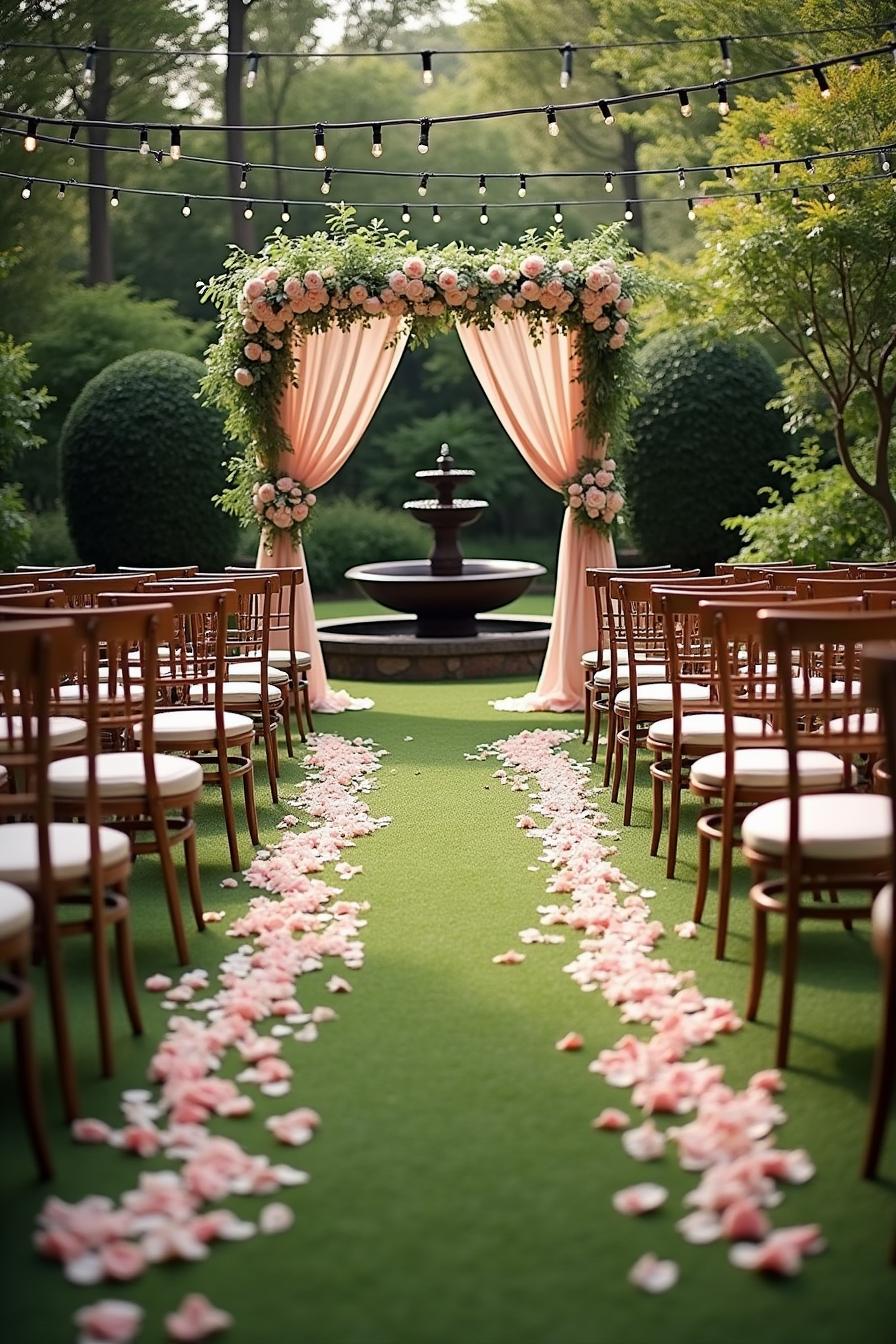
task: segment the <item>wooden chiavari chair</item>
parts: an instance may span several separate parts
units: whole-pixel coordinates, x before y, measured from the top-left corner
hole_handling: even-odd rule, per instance
[[[296,723],[302,741],[307,741],[305,723],[309,732],[313,732],[308,676],[311,660],[310,653],[295,648],[295,634],[297,625],[298,605],[306,591],[301,587],[304,583],[304,569],[300,567],[266,568],[263,572],[276,574],[280,581],[280,589],[275,601],[270,626],[270,645],[268,653],[268,666],[287,673],[290,698],[295,711]],[[225,574],[250,574],[256,571],[244,567],[230,566],[225,569]],[[287,739],[288,753],[292,755],[291,743]]]
[[[140,591],[145,587],[148,575],[105,574],[67,577],[63,576],[39,577],[38,588],[42,590],[52,589],[63,592],[65,596],[65,606],[73,608],[97,607],[100,594],[111,593],[131,593]]]
[[[23,728],[14,752],[5,759],[21,785],[13,795],[0,794],[0,819],[13,818],[0,827],[0,880],[25,889],[35,902],[37,942],[46,967],[60,1085],[67,1119],[74,1119],[79,1109],[75,1066],[65,994],[62,948],[65,939],[77,935],[89,937],[102,1073],[108,1078],[114,1071],[113,1033],[109,986],[108,931],[114,930],[117,964],[130,1025],[136,1035],[142,1031],[133,958],[126,891],[132,863],[127,835],[100,824],[97,772],[100,744],[95,720],[87,723],[87,787],[82,808],[83,822],[54,822],[48,776],[51,763],[50,708],[60,677],[78,672],[85,653],[84,633],[65,620],[39,618],[3,624],[0,642],[0,716],[20,715]]]
[[[775,650],[779,666],[798,661],[803,675],[781,680],[781,727],[787,762],[787,783],[781,797],[755,808],[742,822],[742,848],[755,877],[750,896],[754,914],[753,956],[747,1018],[753,1021],[758,1014],[765,970],[769,916],[780,915],[784,928],[776,1064],[787,1065],[797,976],[799,935],[807,919],[838,920],[849,928],[854,920],[870,917],[872,901],[891,860],[893,840],[892,806],[889,798],[854,791],[851,759],[880,753],[884,741],[878,714],[870,718],[859,680],[862,649],[872,640],[896,641],[896,613],[821,609],[819,603],[769,609],[761,613],[762,648]],[[844,764],[843,787],[806,793],[800,759],[811,754],[840,756]],[[842,905],[838,898],[843,891],[862,893],[861,898]],[[768,878],[769,869],[784,873],[782,877]]]
[[[13,1023],[18,1087],[30,1140],[40,1175],[46,1180],[54,1174],[42,1103],[34,1045],[32,1020],[33,992],[29,979],[29,965],[32,953],[32,932],[34,920],[34,904],[30,895],[20,887],[0,881],[0,1011],[0,1021]]]
[[[148,579],[162,580],[193,577],[199,572],[199,565],[150,567],[118,566],[118,573],[128,575],[141,575]]]

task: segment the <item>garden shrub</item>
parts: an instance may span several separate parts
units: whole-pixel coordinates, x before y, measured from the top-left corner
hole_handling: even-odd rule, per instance
[[[31,534],[25,559],[30,565],[47,565],[51,566],[72,565],[78,563],[78,556],[70,535],[64,511],[60,506],[43,512],[29,515]]]
[[[31,526],[25,510],[20,488],[12,484],[0,485],[0,570],[8,570],[25,561],[28,551],[31,534]]]
[[[771,360],[754,340],[740,337],[724,339],[690,328],[661,333],[646,345],[640,359],[646,391],[630,419],[630,442],[621,456],[628,526],[645,564],[671,563],[710,571],[715,561],[726,558],[737,543],[723,527],[723,519],[755,507],[759,489],[771,479],[770,461],[781,456],[784,443],[782,414],[766,406],[780,391],[780,381]]]
[[[63,428],[61,446],[64,503],[72,538],[81,559],[108,570],[121,564],[166,565],[197,562],[202,568],[218,568],[231,561],[236,545],[237,524],[211,502],[225,482],[224,460],[228,452],[221,413],[200,403],[197,395],[204,368],[200,361],[181,354],[158,350],[133,354],[109,366],[89,382],[74,403]]]
[[[338,497],[321,500],[315,507],[312,527],[307,530],[303,543],[307,558],[310,577],[316,596],[353,592],[353,585],[344,579],[345,570],[356,565],[371,562],[420,558],[428,555],[431,548],[431,532],[405,513],[362,500]]]

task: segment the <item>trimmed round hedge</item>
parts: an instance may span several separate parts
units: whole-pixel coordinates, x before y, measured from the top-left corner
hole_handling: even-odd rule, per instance
[[[688,328],[661,334],[645,345],[640,361],[646,390],[630,421],[630,443],[622,456],[628,526],[645,564],[671,563],[711,571],[715,561],[724,559],[738,549],[738,535],[720,526],[724,518],[758,510],[758,489],[774,479],[768,462],[786,454],[782,413],[765,407],[782,389],[777,371],[762,347],[750,338],[709,339]]]
[[[60,441],[64,501],[71,534],[80,558],[108,570],[122,564],[167,566],[197,562],[202,568],[217,569],[230,562],[236,549],[238,525],[211,501],[225,484],[226,437],[221,413],[196,399],[205,366],[199,360],[174,352],[152,350],[131,355],[114,362],[85,385],[66,418]]]

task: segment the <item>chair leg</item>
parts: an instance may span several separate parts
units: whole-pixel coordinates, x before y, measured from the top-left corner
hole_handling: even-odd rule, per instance
[[[721,846],[719,868],[718,913],[716,937],[715,956],[718,961],[725,958],[730,905],[734,841],[734,817],[723,810]]]
[[[302,693],[304,714],[309,733],[314,733],[314,725],[311,711],[310,700],[310,693],[307,674],[302,683]],[[303,729],[302,734],[302,741],[306,740],[305,734]]]
[[[272,731],[268,723],[264,723],[263,736],[265,751],[266,765],[272,801],[275,805],[279,800],[279,794],[277,782],[277,777],[279,773]]]
[[[622,780],[622,772],[624,748],[624,744],[619,741],[618,734],[614,745],[613,770],[613,782],[611,792],[611,799],[614,803],[618,803],[619,793]]]
[[[698,831],[698,869],[693,918],[694,923],[701,923],[704,911],[708,887],[710,863],[710,849],[711,843],[709,837]]]
[[[99,1037],[101,1070],[103,1077],[111,1077],[114,1073],[114,1051],[110,1001],[109,962],[105,920],[101,915],[93,918],[91,924],[91,957],[95,1004]]]
[[[236,831],[236,826],[230,775],[226,749],[222,752],[219,748],[218,755],[218,766],[222,799],[222,806],[227,834],[231,867],[234,872],[240,871],[241,866]]]
[[[290,685],[284,692],[285,698],[282,719],[283,723],[284,735],[288,757],[293,759],[294,753],[291,722],[292,710],[291,700],[295,693],[294,689]]]
[[[25,1011],[16,1018],[13,1024],[18,1084],[25,1118],[32,1147],[40,1175],[44,1179],[50,1179],[54,1173],[39,1083],[38,1071],[33,1037],[32,1010],[30,1002]],[[27,965],[24,959],[11,962],[12,972],[21,980],[27,984],[28,974]]]
[[[247,822],[251,841],[257,848],[260,844],[254,784],[254,772],[250,769],[243,776],[244,801],[247,817]],[[240,865],[236,865],[236,870]]]
[[[680,770],[680,762],[673,759],[672,778],[670,787],[669,830],[667,857],[666,876],[671,879],[675,876],[681,805]]]
[[[185,862],[190,900],[198,931],[204,932],[206,928],[203,903],[195,833],[187,836],[184,842]],[[185,809],[185,820],[192,820],[192,809]]]
[[[634,793],[637,770],[637,753],[638,747],[636,725],[633,719],[629,719],[629,739],[625,767],[625,795],[623,815],[623,824],[627,826],[631,824]]]
[[[63,978],[61,941],[55,927],[44,929],[42,940],[44,949],[58,1072],[66,1120],[70,1122],[78,1116],[80,1110],[72,1045],[69,1028]]]
[[[607,787],[610,783],[611,773],[614,761],[614,754],[617,748],[616,738],[617,728],[617,718],[615,708],[611,702],[608,707],[608,714],[607,743],[605,756],[603,786]],[[595,744],[594,750],[595,756],[597,748]]]
[[[161,867],[164,888],[177,956],[181,964],[186,964],[189,959],[189,950],[186,938],[180,906],[180,892],[178,878],[171,851],[170,838],[164,810],[161,805],[151,807],[151,814]]]
[[[582,742],[584,744],[588,743],[590,733],[592,714],[592,694],[589,684],[590,678],[587,672],[584,679],[584,720]]]
[[[798,955],[799,925],[798,917],[788,911],[785,921],[785,934],[782,960],[781,985],[781,997],[776,1056],[776,1067],[783,1068],[787,1066],[796,983]]]
[[[886,956],[882,989],[882,1010],[880,1036],[874,1062],[871,1095],[871,1115],[862,1168],[863,1177],[870,1179],[876,1177],[896,1074],[896,961],[890,948]]]
[[[142,1035],[143,1029],[139,999],[133,945],[130,930],[129,915],[115,923],[116,959],[122,993],[132,1032],[136,1037]]]
[[[650,854],[653,858],[657,855],[663,826],[664,802],[664,781],[653,774],[652,779],[652,832],[650,848]]]
[[[762,993],[767,953],[767,912],[759,906],[754,906],[754,920],[751,976],[746,1014],[747,1020],[754,1021],[757,1016]]]

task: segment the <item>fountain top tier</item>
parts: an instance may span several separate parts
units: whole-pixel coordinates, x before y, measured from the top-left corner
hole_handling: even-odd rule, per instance
[[[455,491],[463,481],[472,479],[477,473],[472,469],[457,469],[447,443],[442,443],[435,468],[420,470],[415,473],[415,477],[434,486],[437,498],[431,499],[406,501],[403,507],[418,516],[418,511],[430,512],[441,509],[462,510],[475,509],[479,511],[487,507],[487,502],[483,500],[454,499]],[[431,521],[428,517],[421,521]],[[474,521],[470,518],[463,521]]]

